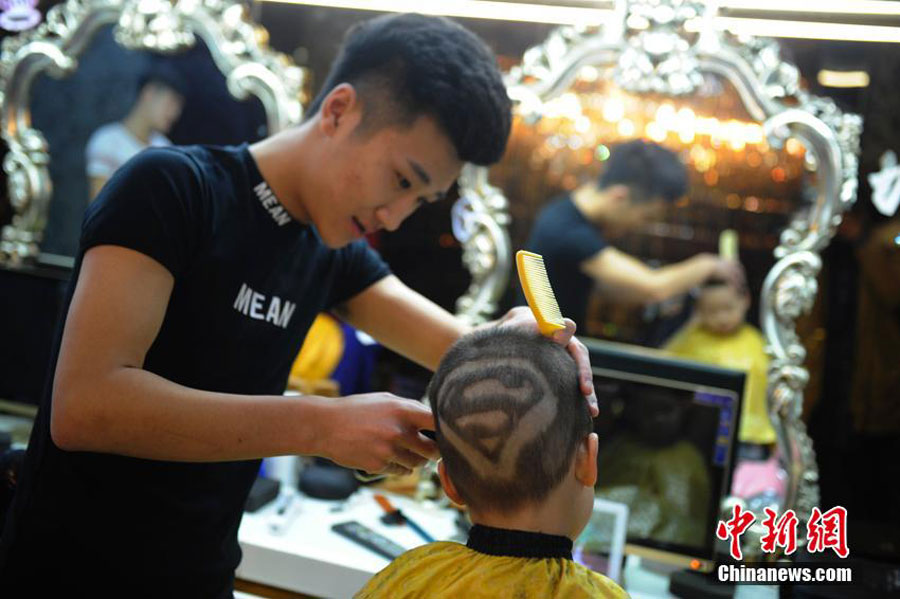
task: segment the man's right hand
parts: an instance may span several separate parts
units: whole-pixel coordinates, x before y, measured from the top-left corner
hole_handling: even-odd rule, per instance
[[[713,254],[709,254],[713,262],[711,277],[723,279],[740,289],[745,288],[747,284],[745,270],[741,263],[736,260],[731,260],[725,259]]]
[[[363,470],[370,473],[407,474],[428,460],[438,459],[439,455],[435,442],[423,435],[420,431],[435,429],[431,410],[418,401],[401,398],[389,393],[366,393],[331,400],[325,409],[324,428],[319,436],[319,447],[316,453],[346,467]]]

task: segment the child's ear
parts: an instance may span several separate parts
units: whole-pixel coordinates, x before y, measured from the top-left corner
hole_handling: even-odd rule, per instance
[[[465,502],[461,497],[452,481],[448,475],[443,460],[438,461],[438,474],[443,490],[450,500],[457,504],[457,505],[464,506]]]
[[[743,291],[740,296],[741,308],[745,316],[750,307],[750,296],[747,291]]]
[[[582,440],[577,449],[575,459],[575,478],[583,485],[589,487],[594,487],[597,481],[598,475],[597,457],[598,453],[598,435],[592,432]]]

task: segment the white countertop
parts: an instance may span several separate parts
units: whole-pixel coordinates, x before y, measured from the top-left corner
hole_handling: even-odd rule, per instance
[[[243,551],[243,559],[236,572],[238,578],[313,596],[340,599],[351,597],[376,573],[388,565],[387,559],[331,531],[332,524],[355,520],[409,550],[426,542],[407,526],[388,526],[380,521],[383,511],[373,498],[374,490],[364,486],[346,501],[322,501],[298,495],[292,519],[281,534],[271,531],[270,524],[275,518],[280,498],[264,506],[254,513],[245,513],[239,531],[239,541]],[[459,534],[455,522],[456,511],[417,503],[406,497],[383,493],[394,504],[437,540],[448,540]],[[628,556],[624,570],[625,587],[634,599],[675,599],[668,592],[668,570],[650,567],[635,556]],[[777,596],[777,587],[746,585],[738,593],[742,599],[770,599]]]
[[[254,513],[245,513],[239,531],[239,541],[244,555],[236,573],[238,578],[320,597],[349,598],[376,573],[388,565],[387,559],[339,535],[330,529],[333,524],[354,520],[408,549],[425,544],[424,540],[406,525],[392,526],[383,524],[380,520],[385,511],[373,500],[373,490],[363,487],[346,501],[328,501],[312,499],[299,494],[293,508],[294,516],[281,535],[271,531],[270,524],[276,517],[278,500],[271,502]],[[384,493],[395,505],[436,539],[447,540],[458,534],[454,511],[416,503],[408,498]]]

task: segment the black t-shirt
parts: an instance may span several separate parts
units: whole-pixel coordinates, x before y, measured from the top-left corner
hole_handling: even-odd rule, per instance
[[[161,328],[147,355],[143,368],[181,385],[211,391],[261,395],[282,393],[293,361],[315,316],[354,296],[389,273],[386,264],[362,241],[334,251],[323,244],[315,228],[292,220],[264,182],[246,146],[149,149],[127,164],[111,179],[85,216],[79,253],[67,303],[71,299],[84,251],[107,243],[132,248],[155,259],[174,275],[175,283]],[[59,449],[50,438],[50,392],[43,399],[29,445],[25,465],[0,547],[0,596],[5,583],[24,583],[32,594],[43,585],[65,584],[70,597],[82,583],[97,596],[211,597],[228,596],[241,555],[236,536],[244,503],[260,461],[201,463],[169,462]],[[103,585],[114,580],[129,580],[129,588],[104,591]]]
[[[563,316],[574,320],[579,327],[584,327],[588,298],[593,286],[593,280],[581,270],[582,263],[608,246],[599,229],[587,220],[574,204],[570,196],[566,195],[551,202],[539,214],[535,221],[525,249],[542,255],[551,285]]]

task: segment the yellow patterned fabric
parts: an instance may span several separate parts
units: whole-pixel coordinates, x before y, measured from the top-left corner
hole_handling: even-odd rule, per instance
[[[501,597],[510,599],[591,598],[616,599],[627,598],[628,594],[611,580],[570,560],[562,558],[545,559],[497,556],[480,553],[462,544],[451,542],[436,542],[406,552],[377,574],[355,597],[359,599],[401,599],[424,598],[496,599]]]
[[[719,366],[746,371],[747,377],[744,394],[739,436],[740,441],[749,443],[762,444],[775,443],[776,434],[768,414],[766,403],[767,371],[769,360],[764,350],[764,340],[760,332],[750,324],[744,324],[732,335],[722,335],[711,333],[692,322],[676,333],[666,346],[666,350],[679,356]]]

